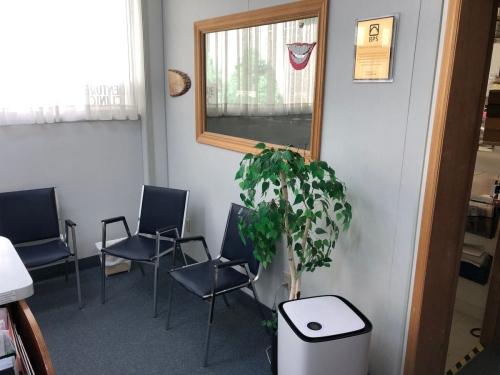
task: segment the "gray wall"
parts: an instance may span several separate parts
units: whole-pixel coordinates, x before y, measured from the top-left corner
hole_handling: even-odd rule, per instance
[[[61,219],[71,219],[77,224],[76,233],[77,243],[80,258],[98,254],[94,244],[102,239],[100,220],[125,214],[131,230],[135,231],[139,207],[141,188],[143,181],[141,130],[139,121],[98,121],[37,125],[0,126],[0,191],[11,191],[56,186],[59,192]],[[124,229],[117,224],[110,226],[108,233],[109,238],[126,235]]]
[[[405,330],[420,194],[442,12],[442,1],[430,0],[413,1],[389,0],[331,0],[330,4],[321,160],[329,162],[348,187],[348,198],[352,204],[354,218],[349,231],[342,236],[334,255],[332,268],[303,275],[303,295],[339,294],[353,302],[374,324],[370,357],[370,374],[391,375],[401,373]],[[195,136],[194,89],[181,97],[167,99],[167,132],[170,187],[191,189],[189,216],[193,234],[205,234],[212,252],[218,252],[221,243],[229,202],[239,202],[239,188],[233,179],[243,154],[196,143]],[[193,22],[199,20],[288,2],[277,0],[194,0],[190,1],[170,0],[164,2],[165,69],[180,69],[194,77]],[[401,14],[395,61],[394,83],[378,84],[356,84],[352,82],[354,29],[355,19],[397,13]],[[285,263],[283,257],[266,270],[258,289],[264,303],[271,306],[275,289],[281,282]],[[202,260],[201,249],[190,248],[190,254]]]

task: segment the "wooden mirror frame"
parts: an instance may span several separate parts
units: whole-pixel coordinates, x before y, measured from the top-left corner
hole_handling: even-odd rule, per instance
[[[205,35],[209,33],[271,24],[307,18],[318,17],[318,38],[316,46],[316,63],[314,97],[312,116],[310,150],[303,150],[307,159],[319,159],[320,153],[323,104],[324,80],[328,9],[328,0],[307,0],[230,15],[216,18],[199,21],[194,23],[195,41],[195,97],[196,119],[196,141],[202,143],[245,153],[257,154],[260,150],[253,148],[258,141],[235,137],[206,131],[206,74]],[[282,147],[286,145],[274,145],[266,142],[267,146]]]

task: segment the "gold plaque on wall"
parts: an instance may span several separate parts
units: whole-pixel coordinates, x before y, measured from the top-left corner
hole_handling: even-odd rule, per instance
[[[394,49],[396,34],[398,14],[379,18],[358,20],[356,22],[354,69],[354,82],[370,82],[374,81],[383,82],[393,82],[393,71]]]

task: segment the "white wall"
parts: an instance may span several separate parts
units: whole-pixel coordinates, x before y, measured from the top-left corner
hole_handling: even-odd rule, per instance
[[[166,85],[165,81],[166,71],[164,61],[162,10],[162,0],[149,0],[142,2],[142,13],[144,50],[145,82],[145,95],[146,105],[141,110],[141,119],[143,126],[143,147],[145,151],[145,180],[147,184],[158,186],[168,186],[168,172],[166,123],[165,106],[165,97]]]
[[[135,231],[138,213],[141,188],[143,181],[141,130],[139,121],[97,121],[35,125],[0,126],[0,191],[12,191],[56,186],[58,190],[62,220],[71,219],[77,224],[76,231],[77,244],[80,258],[98,254],[94,243],[101,240],[101,219],[123,215],[127,218],[130,228]],[[117,224],[109,226],[108,237],[126,235],[122,225]]]
[[[322,145],[321,159],[331,164],[348,188],[348,198],[353,206],[353,220],[350,230],[342,236],[334,255],[332,268],[303,275],[303,295],[340,294],[355,304],[374,324],[370,357],[370,373],[376,375],[401,374],[406,318],[417,224],[418,207],[441,21],[442,1],[430,0],[413,1],[387,0],[369,1],[331,0],[329,17]],[[167,132],[170,187],[190,189],[192,193],[188,217],[192,220],[192,234],[205,234],[212,252],[219,252],[229,203],[239,201],[239,188],[233,179],[243,154],[196,143],[195,136],[194,89],[185,95],[177,98],[167,98]],[[164,2],[165,69],[180,69],[194,77],[193,21],[284,3],[288,1],[240,0],[186,1],[170,0]],[[365,18],[397,12],[401,14],[395,61],[394,83],[378,84],[352,83],[354,26],[356,18]],[[285,263],[281,257],[264,274],[258,290],[264,303],[271,305],[275,288],[280,284]],[[191,255],[203,259],[201,249],[191,250]]]

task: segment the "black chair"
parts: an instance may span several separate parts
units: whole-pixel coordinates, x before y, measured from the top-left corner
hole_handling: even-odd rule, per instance
[[[66,281],[68,281],[68,262],[74,259],[75,265],[79,305],[82,309],[79,271],[75,231],[76,224],[70,220],[65,220],[65,230],[63,236],[60,231],[60,222],[59,207],[57,195],[57,188],[48,188],[0,193],[0,236],[6,237],[12,242],[25,266],[29,271],[60,263],[66,262]],[[71,228],[72,248],[68,243],[68,228]]]
[[[102,220],[102,247],[101,251],[102,257],[102,303],[105,303],[105,260],[107,254],[139,263],[143,275],[145,274],[141,264],[143,263],[155,266],[154,285],[154,300],[153,307],[155,318],[157,314],[157,286],[159,261],[162,256],[172,251],[174,244],[174,239],[183,236],[189,196],[189,191],[143,185],[138,226],[135,235],[131,236],[125,217],[123,216]],[[129,237],[106,248],[106,225],[120,221],[122,222]],[[162,235],[169,232],[172,234],[168,237]]]
[[[212,259],[204,237],[199,236],[177,239],[175,243],[172,269],[169,272],[171,279],[168,306],[166,327],[168,331],[170,316],[173,279],[190,292],[205,300],[210,301],[210,306],[207,331],[205,353],[203,367],[207,365],[210,336],[213,318],[215,300],[216,296],[222,295],[227,306],[229,306],[225,294],[246,287],[251,288],[263,319],[266,319],[254,285],[259,278],[262,268],[259,261],[253,257],[253,244],[248,238],[245,245],[239,235],[238,226],[238,216],[241,215],[245,219],[249,218],[250,212],[247,208],[232,203],[230,209],[220,254],[216,259]],[[175,268],[175,248],[180,247],[180,244],[193,241],[202,241],[208,260],[204,262],[196,263],[179,268]],[[240,266],[244,268],[245,274],[238,271],[232,266]],[[228,261],[222,261],[223,257]]]

